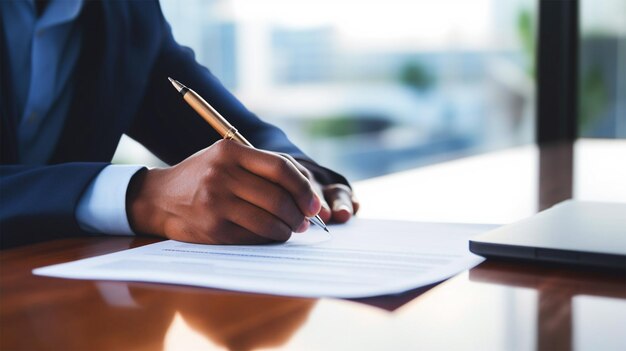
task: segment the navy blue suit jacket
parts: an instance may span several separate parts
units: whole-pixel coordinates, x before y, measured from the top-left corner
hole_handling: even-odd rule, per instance
[[[182,100],[167,80],[168,76],[174,77],[194,89],[236,126],[255,146],[264,149],[288,153],[305,163],[322,183],[338,182],[347,183],[340,175],[316,165],[288,140],[282,131],[260,120],[241,105],[218,81],[210,72],[195,61],[192,51],[176,43],[156,1],[86,1],[78,20],[84,33],[82,49],[75,74],[76,87],[71,107],[58,144],[47,166],[25,166],[18,163],[15,125],[18,118],[13,106],[5,34],[0,32],[1,64],[0,104],[1,108],[0,229],[0,247],[5,247],[54,238],[84,234],[75,220],[74,211],[83,192],[98,173],[109,164],[121,136],[124,132],[141,143],[168,164],[174,164],[218,140],[220,136]]]

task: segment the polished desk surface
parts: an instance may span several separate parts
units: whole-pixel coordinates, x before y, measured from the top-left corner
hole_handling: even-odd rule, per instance
[[[32,268],[113,252],[154,242],[159,239],[147,238],[94,237],[59,240],[1,251],[0,260],[0,350],[100,350],[196,350],[219,349],[243,350],[262,349],[314,350],[381,349],[521,350],[530,349],[553,350],[581,349],[600,350],[626,350],[626,273],[610,272],[508,262],[487,261],[442,283],[398,295],[354,300],[294,298],[238,293],[201,288],[158,284],[72,280],[32,276]],[[524,202],[537,201],[524,186],[537,186],[517,178],[529,165],[512,165],[509,161],[531,159],[538,150],[526,147],[453,162],[356,184],[365,202],[363,215],[368,217],[403,218],[462,221],[468,211],[487,222],[508,221],[535,211],[539,205]],[[492,214],[474,213],[477,209],[450,204],[438,214],[432,209],[446,204],[427,197],[432,190],[423,184],[403,189],[418,180],[437,188],[441,181],[453,182],[451,191],[475,192],[483,197],[472,202],[465,198],[457,200],[485,210],[490,208],[485,196],[492,201],[509,193],[508,201],[491,204]],[[472,172],[503,176],[508,172],[512,179],[490,179],[497,195],[488,190],[466,190],[462,186],[480,187]],[[610,201],[622,190],[618,176],[595,173],[590,184],[608,184],[614,188],[605,194]],[[626,143],[606,145],[590,141],[582,144],[605,155],[618,149],[626,156]],[[375,210],[367,205],[370,200],[394,202],[397,211]],[[575,196],[600,200],[602,194],[578,189],[574,186]],[[413,212],[418,208],[432,214],[430,219]],[[626,175],[623,166],[610,172]],[[420,191],[425,195],[406,202],[406,197],[417,196]],[[593,156],[595,170],[602,167]],[[422,204],[434,200],[433,208]]]

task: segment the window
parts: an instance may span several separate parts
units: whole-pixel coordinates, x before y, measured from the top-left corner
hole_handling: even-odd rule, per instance
[[[579,69],[579,132],[581,137],[618,138],[626,138],[626,2],[622,0],[603,0],[599,1],[581,0],[580,7],[580,22]]]
[[[330,1],[308,0],[161,0],[162,7],[177,40],[195,51],[198,61],[206,66],[250,109],[266,120],[283,128],[294,142],[317,161],[356,180],[515,145],[530,143],[534,140],[535,72],[534,64],[536,0],[473,0],[407,1],[403,0],[369,1],[341,0]]]

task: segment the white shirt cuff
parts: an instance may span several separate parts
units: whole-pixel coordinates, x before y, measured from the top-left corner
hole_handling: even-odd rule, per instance
[[[103,233],[115,235],[134,235],[127,218],[126,207],[126,194],[128,186],[133,175],[144,167],[136,165],[109,165],[103,169],[88,187],[80,199],[75,212],[75,216],[79,225],[83,230],[94,233]]]

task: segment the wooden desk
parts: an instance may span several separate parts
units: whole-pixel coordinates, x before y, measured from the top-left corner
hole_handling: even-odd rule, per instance
[[[159,350],[163,349],[200,350],[227,348],[234,350],[267,349],[312,350],[383,350],[421,349],[482,350],[569,349],[626,350],[626,274],[500,262],[486,262],[443,283],[399,295],[356,300],[306,299],[236,293],[200,288],[156,284],[68,280],[32,276],[32,268],[116,251],[150,243],[157,239],[96,237],[61,240],[2,251],[0,260],[0,350],[50,350]],[[428,168],[385,178],[360,183],[355,187],[362,192],[361,199],[389,200],[398,210],[393,215],[406,211],[411,219],[414,208],[403,209],[410,204],[422,209],[427,198],[405,201],[415,188],[398,190],[418,180],[440,187],[441,170]],[[514,206],[495,202],[490,205],[501,218],[521,215],[520,209],[540,207],[537,203]],[[439,165],[457,175],[445,178],[453,189],[468,180],[467,173],[459,172],[459,164]],[[431,207],[432,221],[456,214],[462,220],[466,214],[458,204],[468,200],[460,198],[456,204],[438,214]],[[473,159],[485,168],[485,159],[494,159],[492,154]],[[371,214],[377,204],[365,204],[364,215]],[[460,160],[460,168],[472,169],[474,163]],[[494,161],[488,170],[502,172],[502,166]],[[431,181],[420,172],[435,172]],[[502,194],[492,194],[485,190],[485,197],[498,197]],[[500,157],[496,153],[495,158],[510,161],[510,157]],[[549,189],[553,195],[560,183]],[[381,192],[378,187],[388,187],[389,191]],[[490,214],[482,214],[482,219],[488,219]],[[514,182],[517,187],[529,184]],[[531,196],[533,202],[541,197]],[[489,206],[479,201],[479,206]]]

